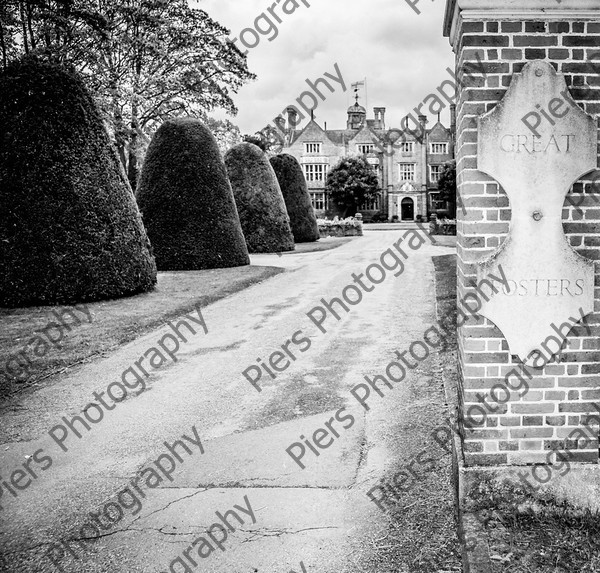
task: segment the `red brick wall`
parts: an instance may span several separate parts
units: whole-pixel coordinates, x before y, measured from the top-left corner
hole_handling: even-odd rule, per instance
[[[493,108],[504,95],[514,73],[519,72],[528,60],[545,59],[564,75],[572,95],[581,107],[597,118],[600,112],[600,22],[542,20],[528,21],[469,21],[460,19],[458,25],[455,49],[457,56],[457,75],[464,87],[458,89],[457,108],[457,157],[458,189],[467,214],[458,212],[458,263],[459,301],[472,290],[476,279],[476,262],[489,257],[503,241],[508,232],[511,214],[507,196],[494,180],[477,170],[477,117]],[[575,207],[567,200],[563,211],[564,229],[571,244],[578,253],[596,262],[595,314],[586,317],[592,336],[580,324],[572,330],[561,362],[552,361],[543,369],[524,368],[533,377],[528,381],[529,391],[523,396],[513,391],[510,401],[488,416],[481,427],[464,427],[465,462],[469,465],[546,463],[552,455],[552,448],[570,448],[572,461],[598,462],[597,428],[591,428],[592,439],[566,443],[566,438],[586,421],[600,398],[600,227],[600,177],[593,189],[590,179],[578,182],[571,192]],[[495,384],[503,384],[505,375],[515,368],[521,369],[521,360],[509,354],[507,344],[500,331],[486,319],[470,320],[459,330],[461,402],[463,412],[477,402],[476,392],[486,395]],[[595,54],[596,72],[586,64]]]

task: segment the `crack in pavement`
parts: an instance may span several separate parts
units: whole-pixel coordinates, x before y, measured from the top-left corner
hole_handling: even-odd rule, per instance
[[[359,456],[356,468],[356,470],[352,485],[353,488],[357,485],[357,481],[359,476],[360,470],[364,463],[366,463],[368,450],[367,443],[368,443],[367,436],[367,414],[366,410],[363,414],[363,421],[362,434],[361,439],[359,445]]]
[[[257,485],[247,485],[237,482],[226,482],[223,484],[200,484],[196,487],[200,488],[201,486],[206,491],[213,489],[271,489],[275,490],[282,489],[306,489],[329,490],[333,491],[340,490],[349,490],[353,488],[354,484],[350,484],[346,486],[322,486],[302,485],[276,486],[256,484]],[[195,486],[186,488],[172,487],[156,488],[165,490],[172,489],[194,489]],[[251,478],[249,481],[264,479],[262,478]]]
[[[157,528],[149,527],[145,527],[143,528],[128,528],[125,530],[121,530],[122,533],[127,533],[136,532],[143,533],[149,531],[153,531],[169,537],[179,537],[194,536],[198,534],[194,531],[184,532],[171,532],[163,531],[164,527]],[[205,528],[199,527],[198,530],[207,529]],[[168,542],[171,543],[178,543],[176,542]]]
[[[251,537],[242,541],[242,543],[251,543],[261,538],[276,537],[280,537],[283,535],[292,535],[308,531],[332,529],[340,529],[339,527],[333,526],[329,526],[325,527],[319,527],[305,528],[297,530],[287,529],[272,529],[262,528],[258,530],[251,530],[239,529],[245,533],[250,533]]]
[[[126,528],[121,528],[96,536],[90,537],[86,536],[69,538],[66,542],[78,542],[93,541],[110,537],[124,533],[154,531],[166,536],[177,537],[196,535],[196,531],[178,532],[172,532],[164,531],[164,526],[159,528],[147,527],[137,528],[132,526],[141,519],[146,519],[164,511],[175,504],[209,491],[209,488],[204,488],[187,495],[183,496],[169,502],[165,505],[157,509],[146,515],[138,515]],[[263,534],[259,533],[262,537],[280,536],[286,534],[293,534],[314,529],[339,529],[336,527],[324,527],[320,528],[308,528],[295,531],[293,530],[272,530],[279,532],[272,535],[267,533]],[[8,554],[16,554],[27,552],[35,551],[40,548],[54,545],[54,542],[46,542],[30,547],[25,548]],[[306,486],[298,488],[270,488],[273,489],[321,489],[332,490],[341,488],[327,488]],[[211,526],[198,526],[194,529],[201,531],[206,529]],[[241,530],[247,533],[258,534],[254,531]],[[158,488],[161,489],[190,489],[188,488]]]
[[[159,513],[167,509],[172,505],[184,500],[189,499],[207,491],[206,489],[202,489],[191,494],[171,501],[165,506],[160,508],[147,515],[143,516],[141,514],[134,519],[131,523],[125,530],[127,530],[140,519],[144,518],[144,519],[148,518],[157,513]],[[168,489],[166,488],[160,488],[163,489]]]
[[[132,527],[139,519],[148,518],[167,509],[172,505],[184,500],[188,499],[205,492],[207,490],[200,490],[190,494],[171,501],[166,505],[145,516],[139,515],[132,521],[130,525],[124,528],[120,528],[113,531],[96,536],[90,537],[72,537],[64,541],[68,542],[75,542],[92,541],[101,539],[130,531],[144,531]],[[30,552],[42,547],[56,545],[55,541],[46,542],[30,547],[26,547],[11,553],[16,554],[24,552]],[[171,535],[165,532],[161,532],[167,535]],[[147,528],[150,530],[153,528]]]

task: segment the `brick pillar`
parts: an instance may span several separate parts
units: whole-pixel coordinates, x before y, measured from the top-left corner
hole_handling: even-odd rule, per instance
[[[470,319],[458,330],[459,343],[460,417],[464,425],[463,441],[466,465],[527,464],[555,461],[554,448],[570,450],[570,461],[598,463],[598,405],[600,393],[600,175],[599,171],[574,184],[563,206],[563,227],[572,247],[581,255],[595,261],[595,311],[571,330],[561,360],[554,359],[541,368],[525,367],[517,356],[511,356],[507,343],[499,329],[486,318]],[[519,73],[528,60],[546,60],[564,75],[572,97],[588,113],[597,119],[600,112],[600,1],[591,0],[447,0],[445,30],[456,55],[457,91],[457,128],[456,149],[458,189],[464,209],[458,208],[458,304],[470,292],[474,292],[478,262],[488,258],[504,240],[509,230],[511,212],[506,194],[492,178],[477,170],[477,117],[494,108],[503,97],[515,73]],[[494,385],[506,386],[513,390],[507,403],[501,404],[489,396]],[[486,401],[486,416],[477,417],[478,427],[468,421],[470,408],[481,403],[482,396]],[[529,388],[524,394],[519,389],[518,371]],[[591,439],[581,439],[581,427]]]

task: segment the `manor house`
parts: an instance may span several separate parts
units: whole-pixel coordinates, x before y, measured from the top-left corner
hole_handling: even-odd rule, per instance
[[[438,120],[431,129],[427,129],[427,116],[419,116],[420,129],[414,129],[414,134],[397,129],[387,129],[385,121],[386,107],[374,107],[374,119],[367,119],[367,111],[357,102],[348,109],[346,129],[327,130],[327,122],[322,128],[313,118],[301,131],[294,128],[299,124],[297,108],[291,107],[286,110],[287,118],[280,117],[275,121],[283,143],[281,151],[297,158],[303,168],[314,208],[319,216],[335,213],[334,206],[330,201],[324,188],[328,171],[337,164],[341,158],[354,155],[364,155],[377,172],[382,192],[377,199],[361,207],[360,211],[367,221],[377,213],[389,220],[411,221],[420,220],[428,221],[431,214],[445,215],[449,205],[440,199],[437,184],[443,165],[454,158],[454,141],[455,123],[454,105],[451,110],[451,128],[447,128]],[[398,141],[394,146],[390,141]]]

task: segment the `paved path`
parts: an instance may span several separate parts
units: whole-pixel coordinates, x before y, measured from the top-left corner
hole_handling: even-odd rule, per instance
[[[69,572],[159,572],[202,571],[240,573],[336,572],[376,571],[413,572],[397,556],[407,560],[420,552],[428,559],[427,538],[432,527],[446,528],[443,533],[451,540],[452,499],[446,481],[435,494],[427,476],[403,503],[412,523],[402,525],[382,512],[364,495],[370,487],[431,445],[430,428],[445,417],[443,394],[433,356],[382,398],[372,397],[368,414],[349,393],[366,376],[382,372],[397,350],[405,350],[435,322],[432,256],[452,251],[427,244],[414,251],[405,246],[408,257],[401,277],[389,276],[338,321],[328,316],[323,334],[306,316],[323,298],[339,297],[354,273],[362,273],[407,231],[375,231],[332,251],[283,256],[253,256],[253,263],[287,267],[287,272],[203,309],[208,331],[181,345],[177,362],[152,373],[146,392],[122,402],[78,438],[71,434],[65,443],[69,450],[64,453],[47,433],[62,417],[78,415],[96,391],[101,391],[153,345],[167,329],[148,334],[106,358],[82,368],[26,398],[23,409],[4,415],[0,429],[2,480],[41,447],[53,464],[39,475],[16,500],[6,493],[0,498],[4,571],[37,573],[56,570],[45,554],[58,539],[77,539],[90,511],[98,510],[165,450],[163,442],[199,435],[204,453],[189,441],[191,456],[180,448],[181,459],[170,483],[165,479],[154,489],[141,487],[146,496],[136,516],[132,496],[123,497],[124,518],[102,533],[102,539],[72,544],[73,554],[54,555],[62,570]],[[295,340],[308,336],[311,345],[288,343],[297,359],[273,380],[264,370],[259,394],[240,373],[260,358],[264,362],[299,330]],[[216,549],[202,560],[197,552],[210,526],[235,505],[250,509],[248,516],[237,510],[244,523],[234,520],[222,550]],[[340,434],[327,449],[305,447],[302,471],[285,450],[302,436],[326,442],[317,431],[329,422]],[[195,540],[196,568],[191,560],[175,562]],[[433,473],[446,474],[447,456]],[[217,541],[225,532],[214,526],[212,535]],[[389,542],[405,534],[412,543]],[[437,573],[425,565],[419,571]]]

